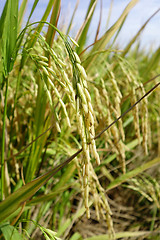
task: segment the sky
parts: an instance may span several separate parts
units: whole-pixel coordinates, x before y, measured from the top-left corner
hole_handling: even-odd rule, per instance
[[[118,37],[118,42],[119,46],[123,48],[132,38],[137,32],[144,23],[160,6],[160,0],[139,0],[139,1],[129,14],[124,25],[120,34]],[[160,10],[151,20],[146,27],[142,34],[140,38],[141,47],[147,49],[148,49],[152,46],[155,50],[160,44]],[[75,15],[74,24],[70,33],[72,37],[74,37],[82,23],[83,23],[90,0],[79,0],[79,3],[77,11]],[[69,23],[71,17],[77,0],[61,0],[61,7],[62,5],[61,12],[60,25]],[[113,0],[113,4],[111,16],[108,28],[118,19],[124,9],[131,0]],[[92,21],[88,36],[88,44],[91,44],[94,40],[95,34],[99,19],[100,13],[100,0],[97,0],[97,4]],[[107,19],[111,0],[102,0],[102,4],[103,8],[102,13],[102,18],[100,32],[100,37],[108,29],[106,25],[107,23]],[[39,0],[37,8],[33,16],[32,21],[36,21],[40,19],[44,12],[46,6],[49,0]],[[34,1],[32,0],[28,0],[28,9],[25,16],[29,15],[30,9]],[[0,0],[0,15],[5,1],[6,0]]]

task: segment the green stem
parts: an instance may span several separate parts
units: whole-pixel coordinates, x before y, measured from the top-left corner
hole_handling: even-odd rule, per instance
[[[6,120],[7,108],[7,104],[8,88],[8,76],[6,79],[6,86],[5,97],[4,108],[3,121],[2,136],[2,144],[1,159],[1,201],[3,200],[4,186],[4,176],[5,178],[4,172],[5,168],[4,170],[4,163],[5,147],[5,134]]]
[[[14,115],[17,102],[18,91],[19,89],[20,84],[21,72],[21,67],[18,72],[18,74],[16,88],[14,99],[14,104],[12,114],[12,118],[10,126],[11,126],[11,129],[13,129],[13,127]],[[11,143],[12,143],[13,131],[11,131],[10,135],[9,148]]]

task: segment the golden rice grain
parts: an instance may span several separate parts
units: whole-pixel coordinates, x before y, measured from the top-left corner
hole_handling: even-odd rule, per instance
[[[48,67],[48,63],[47,63],[43,61],[38,61],[39,64],[44,66],[47,67]]]
[[[41,67],[43,71],[46,75],[47,76],[49,76],[48,70],[46,68],[46,66],[45,68],[42,64]]]
[[[44,61],[48,62],[48,58],[42,55],[39,55],[39,58],[43,61]]]
[[[85,81],[87,78],[87,76],[84,68],[78,63],[76,63],[76,65],[78,69],[81,74],[82,77]]]
[[[83,90],[81,85],[79,84],[81,83],[77,83],[78,92],[79,92],[82,102],[82,104],[88,105],[87,104],[87,102],[86,97]]]
[[[80,46],[78,44],[71,36],[70,39],[74,45],[76,45],[78,47]]]
[[[74,55],[76,59],[76,61],[77,63],[81,64],[81,61],[77,53],[75,52],[74,51]]]
[[[51,52],[54,57],[58,58],[57,55],[53,49],[51,49]]]
[[[66,63],[65,63],[59,58],[57,58],[57,62],[63,67],[66,67]]]
[[[51,74],[56,75],[56,73],[52,68],[48,67],[47,68],[47,69]]]

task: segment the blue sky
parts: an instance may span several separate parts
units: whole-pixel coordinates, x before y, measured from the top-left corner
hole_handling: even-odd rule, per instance
[[[128,42],[136,33],[142,25],[160,6],[160,0],[140,0],[134,8],[132,9],[127,18],[123,28],[118,38],[118,42],[121,47],[125,46]],[[141,46],[147,49],[151,46],[157,48],[160,44],[160,11],[158,14],[152,19],[143,32],[141,36]],[[73,28],[71,33],[73,37],[81,25],[84,19],[90,0],[79,0],[79,5],[75,16]],[[67,24],[69,21],[76,3],[76,0],[61,0],[62,4],[60,26],[63,23]],[[114,0],[113,5],[111,17],[109,26],[111,26],[118,18],[121,14],[123,10],[127,5],[131,1],[127,0]],[[88,40],[88,44],[93,42],[99,18],[100,10],[100,0],[98,0],[91,27],[89,33]],[[102,16],[102,21],[100,35],[102,35],[106,30],[106,23],[110,4],[111,0],[102,0],[103,7]],[[39,0],[38,6],[33,16],[32,20],[35,21],[40,20],[41,17],[49,0]],[[28,15],[30,7],[33,4],[34,0],[28,0],[28,9],[25,15]],[[5,2],[4,0],[0,0],[0,11],[1,11]]]

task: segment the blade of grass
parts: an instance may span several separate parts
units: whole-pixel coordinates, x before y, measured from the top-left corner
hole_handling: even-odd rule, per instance
[[[137,237],[146,236],[150,234],[150,232],[148,231],[143,231],[131,232],[127,231],[125,232],[121,232],[115,233],[115,239],[126,238],[133,237]],[[85,238],[85,240],[110,240],[110,238],[108,234],[104,235],[94,236],[93,237]]]
[[[3,29],[1,30],[2,34],[2,46],[3,46],[2,50],[3,64],[5,77],[11,71],[14,63],[15,57],[15,50],[17,35],[18,17],[18,0],[12,1],[14,0],[8,0],[7,9],[5,10],[6,12],[5,18],[3,19],[4,21]],[[5,6],[4,9],[6,6],[5,4]]]
[[[111,48],[113,46],[115,42],[118,37],[118,36],[120,33],[122,29],[124,24],[125,24],[126,19],[128,15],[129,14],[127,14],[121,24],[118,30],[117,31],[116,35],[115,36],[111,45]]]
[[[68,27],[66,33],[66,35],[68,35],[72,26],[72,25],[74,18],[75,14],[79,4],[79,0],[77,0],[73,13]]]
[[[32,6],[32,7],[31,11],[27,20],[26,27],[29,23],[33,13],[36,8],[37,4],[38,4],[39,0],[35,0]]]
[[[1,15],[0,22],[0,38],[2,38],[3,29],[4,29],[5,20],[7,12],[8,4],[9,0],[7,0],[3,9],[3,11]]]
[[[19,25],[18,23],[19,27],[19,31],[20,31],[22,22],[26,8],[28,1],[29,0],[23,0],[20,7],[18,15],[18,19]]]
[[[5,100],[4,105],[3,121],[2,135],[2,139],[1,154],[1,202],[4,198],[4,190],[5,174],[4,164],[5,152],[5,134],[6,122],[7,106],[8,89],[8,88],[8,78],[4,80],[6,80]]]
[[[97,29],[95,39],[95,43],[98,39],[99,33],[102,19],[102,11],[103,7],[102,4],[102,0],[100,2],[100,14],[99,21]]]
[[[1,199],[3,199],[4,189],[4,167],[5,147],[5,135],[6,121],[7,107],[8,87],[8,75],[9,73],[12,69],[14,63],[15,57],[13,54],[16,44],[17,33],[18,17],[18,0],[8,0],[4,8],[4,10],[2,14],[3,18],[2,18],[4,22],[3,29],[1,29],[2,35],[2,46],[3,44],[2,53],[4,74],[5,76],[3,77],[4,81],[6,84],[5,97],[4,108],[3,119],[2,136],[1,157]]]
[[[19,35],[17,39],[17,51],[18,51],[22,43],[24,36],[29,24],[31,18],[33,13],[36,8],[37,4],[38,4],[39,0],[35,0],[32,6],[32,7],[31,11],[27,20],[26,26]],[[20,69],[23,67],[25,61],[26,55],[24,52],[22,55],[22,57]]]
[[[59,18],[61,5],[61,1],[59,0],[55,0],[53,6],[52,12],[50,20],[50,23],[55,26],[57,26],[57,23]],[[48,28],[46,36],[46,41],[49,45],[51,47],[53,42],[56,31],[57,30],[53,29],[53,26],[52,28],[50,24],[48,27]]]
[[[72,217],[67,219],[65,222],[60,228],[57,233],[57,237],[60,237],[69,227],[72,223],[74,221],[80,217],[83,216],[84,212],[85,214],[85,208],[84,206],[79,209],[77,211]],[[90,201],[89,204],[90,207],[92,205],[92,201]]]
[[[160,54],[160,47],[157,48],[159,49],[157,49],[149,60],[147,67],[145,68],[143,73],[142,74],[143,77],[146,78],[147,78],[147,77],[149,73],[150,72],[157,68],[158,64],[159,66]]]
[[[147,20],[142,26],[137,33],[132,39],[127,46],[126,46],[121,55],[123,57],[127,54],[131,47],[137,39],[144,29],[149,22],[160,10],[160,8],[152,14],[151,17],[150,16]]]
[[[75,170],[75,168],[76,168],[74,163],[69,164],[66,168],[65,171],[61,177],[58,183],[53,187],[52,192],[52,193],[45,195],[37,197],[30,201],[29,202],[27,205],[30,204],[28,205],[32,204],[36,204],[43,201],[48,201],[52,199],[58,195],[56,194],[60,194],[63,191],[69,188],[73,184],[70,184],[66,185],[66,184],[71,177],[72,177]]]
[[[105,48],[107,44],[110,40],[111,38],[119,28],[121,25],[123,21],[132,8],[136,5],[139,0],[132,0],[127,6],[124,10],[120,17],[119,18],[115,23],[116,24],[112,25],[110,29],[106,31],[104,35],[95,43],[91,52],[92,53],[96,51],[100,51]],[[96,54],[90,61],[86,61],[84,65],[87,70],[89,71],[90,66],[91,68],[91,63],[93,63],[96,59]]]
[[[156,158],[146,163],[131,171],[127,173],[122,175],[114,180],[114,181],[109,184],[106,190],[108,191],[118,186],[124,182],[130,179],[131,178],[132,178],[148,169],[154,166],[160,162],[160,158]]]
[[[5,240],[14,239],[19,240],[23,240],[23,237],[22,236],[15,227],[12,226],[7,223],[0,225],[0,229],[2,232],[5,239]]]
[[[69,184],[62,187],[58,187],[60,188],[56,190],[51,192],[52,193],[41,195],[43,196],[39,196],[34,198],[27,203],[27,206],[39,204],[41,202],[50,201],[57,197],[57,195],[59,195],[65,191],[70,187],[73,185]]]
[[[33,196],[43,185],[47,183],[47,181],[51,178],[59,171],[65,166],[73,160],[82,150],[81,148],[80,150],[67,159],[65,162],[59,165],[55,168],[49,171],[45,174],[39,177],[27,184],[22,187],[13,193],[0,203],[0,222],[4,221],[8,216],[19,208],[25,202]]]
[[[75,39],[78,43],[79,47],[76,48],[77,54],[79,54],[83,49],[87,39],[87,35],[89,27],[90,26],[94,11],[95,11],[96,3],[97,5],[97,0],[91,0],[88,8],[87,13],[85,17],[85,20],[82,25]]]
[[[111,16],[113,5],[114,0],[110,0],[109,12],[108,15],[106,25],[106,30],[108,28]]]
[[[36,28],[35,27],[35,31],[34,33],[36,34],[33,34],[30,42],[28,46],[28,48],[34,47],[33,46],[36,42],[38,35],[37,33],[40,33],[44,25],[44,24],[46,21],[49,15],[55,0],[50,0],[43,15],[41,19],[41,21],[37,22],[38,24]]]
[[[45,134],[35,142],[34,142],[32,146],[31,153],[28,159],[28,163],[26,171],[25,181],[28,182],[30,182],[34,177],[36,171],[39,164],[39,160],[38,162],[37,159],[40,159],[41,154],[44,146],[45,146],[46,140],[48,136],[49,132],[48,132]],[[49,116],[45,124],[44,128],[43,129],[43,124],[45,120],[45,116],[46,100],[46,96],[42,88],[42,93],[39,93],[37,99],[37,103],[35,117],[34,134],[34,138],[37,138],[42,132],[46,132],[46,129],[48,129],[48,126],[50,122],[50,118]],[[45,102],[44,100],[45,98]]]

